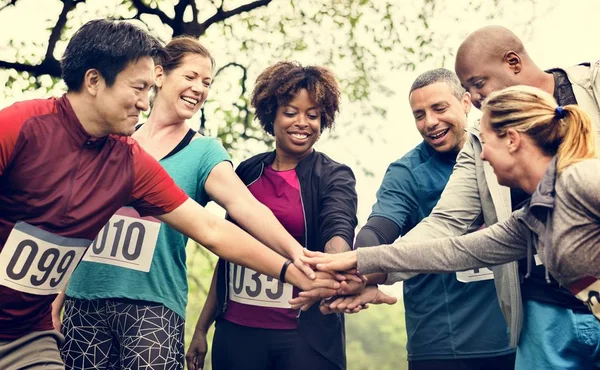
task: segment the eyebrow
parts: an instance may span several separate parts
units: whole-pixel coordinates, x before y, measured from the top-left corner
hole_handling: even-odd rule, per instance
[[[299,108],[293,105],[288,103],[289,104],[287,104],[282,107],[286,108],[284,107],[289,107],[299,110]],[[313,106],[311,107],[310,107],[306,110],[319,109],[318,106]]]

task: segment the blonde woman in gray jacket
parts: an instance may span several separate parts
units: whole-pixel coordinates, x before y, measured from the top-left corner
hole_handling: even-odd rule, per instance
[[[483,145],[482,158],[490,163],[501,185],[520,188],[531,195],[531,199],[507,220],[472,234],[423,242],[400,242],[378,248],[364,248],[357,251],[327,256],[308,251],[304,261],[324,270],[346,270],[356,268],[363,274],[378,272],[401,272],[440,273],[492,266],[528,257],[530,268],[534,262],[533,254],[535,250],[548,272],[588,306],[600,320],[600,263],[600,161],[597,157],[595,139],[591,121],[585,112],[575,105],[560,107],[551,95],[536,88],[525,86],[514,86],[490,95],[482,107],[481,136]],[[600,361],[600,347],[596,353],[590,353],[590,359],[596,362]]]

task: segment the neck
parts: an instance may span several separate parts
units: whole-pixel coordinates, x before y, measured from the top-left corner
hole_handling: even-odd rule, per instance
[[[105,129],[96,116],[94,111],[89,108],[94,106],[90,98],[87,98],[82,94],[78,92],[68,92],[66,96],[76,116],[83,128],[90,136],[98,138],[104,137],[110,134]]]
[[[532,77],[530,83],[527,84],[541,89],[551,95],[554,95],[555,84],[554,77],[552,73],[548,73],[536,67],[536,73]]]
[[[283,151],[276,147],[276,156],[272,164],[272,168],[278,171],[283,171],[293,169],[297,166],[300,161],[305,158],[312,153],[313,149],[312,148],[306,152],[301,155],[291,155]]]
[[[155,101],[155,104],[147,120],[138,132],[149,138],[157,136],[163,137],[166,135],[179,135],[188,131],[189,127],[184,120],[175,120],[174,122],[172,115],[169,114],[169,109],[165,109],[160,101]]]
[[[521,172],[519,179],[520,188],[530,195],[534,193],[539,183],[545,174],[547,170],[548,165],[552,159],[552,157],[540,153],[532,154],[530,153],[527,158],[520,161],[522,165]]]

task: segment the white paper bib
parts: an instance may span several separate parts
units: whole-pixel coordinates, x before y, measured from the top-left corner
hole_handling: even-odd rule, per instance
[[[42,295],[54,294],[63,290],[71,275],[84,254],[91,241],[86,239],[64,237],[56,235],[24,222],[17,222],[11,232],[0,254],[0,284],[21,292]]]

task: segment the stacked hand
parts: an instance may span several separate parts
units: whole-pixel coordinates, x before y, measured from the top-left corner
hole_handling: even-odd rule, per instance
[[[352,251],[333,254],[310,251],[305,248],[304,254],[301,258],[302,261],[312,266],[316,267],[317,270],[326,271],[356,273],[357,265],[357,251]]]
[[[357,270],[357,251],[331,254],[310,251],[305,249],[304,254],[300,259],[305,263],[317,269],[317,276],[323,277],[324,273],[340,282],[339,288],[334,292],[335,296],[331,294],[331,289],[320,288],[308,290],[299,293],[299,296],[291,300],[292,308],[305,310],[321,299],[320,309],[323,314],[338,313],[355,313],[367,308],[369,304],[395,304],[397,299],[387,295],[374,286],[367,287],[367,278],[359,274]]]

